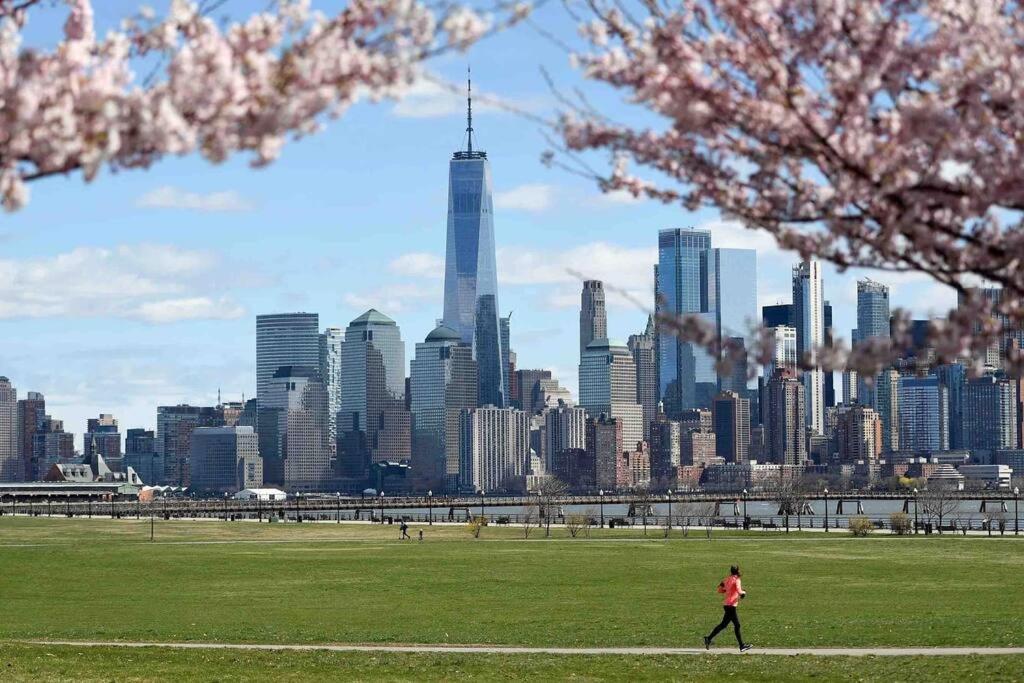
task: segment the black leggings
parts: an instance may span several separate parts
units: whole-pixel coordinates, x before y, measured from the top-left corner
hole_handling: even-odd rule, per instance
[[[734,625],[735,636],[739,645],[742,646],[743,642],[741,635],[741,629],[736,606],[723,606],[724,612],[723,619],[714,629],[709,636],[709,639],[712,639],[719,634],[722,630],[726,628],[730,622]]]

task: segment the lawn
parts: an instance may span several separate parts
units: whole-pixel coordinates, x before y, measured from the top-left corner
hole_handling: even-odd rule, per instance
[[[486,528],[477,540],[461,527],[426,527],[426,541],[399,542],[397,528],[353,525],[157,521],[151,544],[149,521],[0,518],[0,640],[63,639],[315,643],[321,642],[462,643],[577,646],[610,645],[694,646],[721,614],[714,587],[733,561],[742,565],[748,597],[741,609],[746,638],[760,646],[1024,646],[1024,538],[878,537],[863,539],[817,533],[703,537],[702,531],[664,541],[661,530],[593,533],[590,539],[571,539],[559,528],[550,540],[535,532],[528,541],[514,529]],[[353,678],[414,678],[418,667],[438,680],[458,675],[559,678],[574,672],[600,678],[687,678],[801,676],[839,676],[862,670],[865,677],[880,677],[898,661],[840,659],[673,657],[664,658],[443,655],[404,656],[327,653],[214,653],[85,651],[6,645],[0,652],[13,676],[27,678],[81,678],[86,672],[60,668],[76,660],[97,678],[130,678],[113,660],[153,660],[152,677],[173,678],[181,668],[209,658],[212,678],[231,678],[232,661],[266,658],[268,667],[314,675],[320,666]],[[906,675],[909,680],[949,666],[971,666],[977,676],[1021,671],[1024,658],[920,659]],[[732,645],[728,631],[718,644]]]

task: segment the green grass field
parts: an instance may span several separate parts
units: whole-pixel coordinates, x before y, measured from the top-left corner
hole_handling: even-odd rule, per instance
[[[361,525],[156,522],[156,542],[149,543],[149,521],[0,518],[0,642],[0,660],[12,678],[43,680],[199,677],[232,679],[241,661],[258,664],[265,675],[298,678],[324,675],[358,679],[563,678],[575,675],[597,679],[837,677],[886,678],[897,669],[906,680],[926,680],[961,669],[989,679],[1020,677],[1024,657],[881,659],[743,657],[598,657],[119,651],[14,645],[12,640],[45,639],[305,643],[354,642],[601,646],[694,646],[721,614],[714,587],[733,561],[741,564],[749,597],[740,608],[746,637],[759,646],[1024,646],[1024,539],[929,537],[856,539],[840,534],[716,535],[709,541],[696,531],[664,541],[661,530],[592,533],[590,539],[569,539],[560,528],[549,541],[536,531],[527,541],[514,529],[487,528],[477,540],[461,527],[426,527],[426,542],[399,542],[397,528]],[[727,631],[717,644],[734,645]]]

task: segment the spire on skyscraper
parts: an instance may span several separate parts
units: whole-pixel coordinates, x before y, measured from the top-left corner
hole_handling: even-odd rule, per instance
[[[472,101],[471,78],[471,67],[467,65],[467,147],[467,151],[471,156],[473,151],[472,146],[472,136],[473,132],[472,121]]]

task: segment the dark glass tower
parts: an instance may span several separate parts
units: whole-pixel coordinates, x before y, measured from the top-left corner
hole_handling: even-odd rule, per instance
[[[469,98],[467,120],[467,145],[465,150],[454,153],[449,165],[449,193],[443,324],[456,331],[464,342],[472,343],[479,370],[481,404],[505,405],[505,387],[502,344],[498,311],[496,265],[491,174],[486,152],[473,150],[471,104]]]

